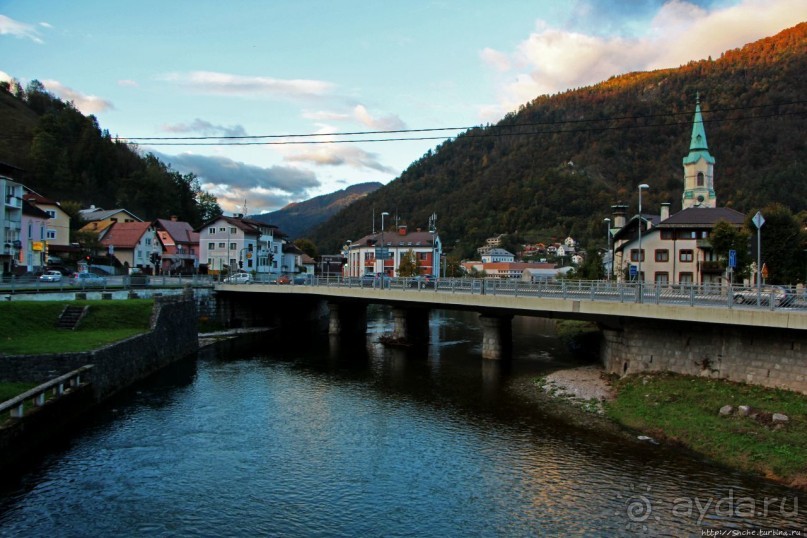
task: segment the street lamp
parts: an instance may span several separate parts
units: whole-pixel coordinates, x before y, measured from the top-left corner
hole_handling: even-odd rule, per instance
[[[613,265],[613,255],[611,252],[611,218],[604,218],[603,220],[607,225],[607,251],[606,251],[609,255],[609,262],[606,266],[606,278],[609,282]]]
[[[641,268],[643,255],[642,248],[642,191],[645,189],[649,189],[649,185],[643,183],[638,186],[639,194],[639,203],[638,210],[639,214],[638,229],[638,272],[637,276],[639,283],[639,302],[643,302],[642,291],[642,283],[643,281]]]

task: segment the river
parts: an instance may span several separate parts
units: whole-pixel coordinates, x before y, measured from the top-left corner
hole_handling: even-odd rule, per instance
[[[100,408],[72,438],[0,491],[0,536],[564,536],[701,535],[705,529],[807,529],[806,502],[797,491],[726,469],[679,449],[643,443],[630,435],[572,425],[529,395],[533,380],[544,373],[580,363],[560,344],[548,322],[529,318],[514,318],[514,360],[502,364],[481,359],[481,336],[475,313],[433,312],[431,322],[431,343],[426,350],[386,348],[375,340],[392,326],[390,312],[382,307],[370,310],[367,342],[337,345],[325,336],[290,340],[274,333],[217,344],[161,372]]]

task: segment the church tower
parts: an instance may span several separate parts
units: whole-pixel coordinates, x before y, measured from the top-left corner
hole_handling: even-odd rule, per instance
[[[699,96],[696,96],[696,106],[689,153],[683,160],[684,174],[684,189],[682,199],[682,209],[695,207],[706,208],[716,208],[716,197],[713,182],[713,172],[715,160],[710,154],[708,150],[706,138],[700,106]]]

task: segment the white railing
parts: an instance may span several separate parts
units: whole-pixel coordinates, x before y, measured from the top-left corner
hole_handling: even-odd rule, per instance
[[[56,398],[79,387],[82,384],[81,377],[92,368],[92,365],[86,365],[82,367],[42,384],[0,404],[0,417],[4,416],[5,412],[10,412],[11,418],[22,418],[25,414],[27,405],[34,407],[41,407],[52,398]]]

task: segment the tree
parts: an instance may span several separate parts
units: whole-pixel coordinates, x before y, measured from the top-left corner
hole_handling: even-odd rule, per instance
[[[595,251],[586,251],[586,254],[584,262],[573,270],[569,276],[569,278],[579,280],[599,280],[605,277],[604,267],[602,257]]]
[[[726,221],[722,220],[716,223],[710,234],[709,239],[713,249],[724,269],[728,266],[729,251],[733,249],[736,253],[736,265],[734,271],[737,276],[742,278],[747,276],[749,271],[752,260],[748,247],[750,239],[750,234],[745,230],[739,230],[735,227]]]
[[[403,277],[408,277],[417,276],[419,273],[416,256],[413,250],[409,249],[401,258],[401,261],[398,268],[398,276]]]
[[[292,243],[302,251],[306,254],[313,259],[317,259],[319,257],[318,250],[315,244],[309,239],[305,238],[297,239]]]
[[[805,233],[799,224],[798,220],[786,206],[774,202],[759,211],[764,216],[765,222],[761,229],[761,260],[767,267],[769,275],[766,282],[772,284],[793,284],[804,280],[805,262],[805,253],[802,248],[805,243]],[[751,222],[748,228],[757,230]],[[750,212],[749,221],[756,212]]]
[[[223,214],[223,210],[219,205],[215,196],[205,191],[200,191],[197,196],[197,203],[199,207],[201,223],[205,223],[215,219]]]

